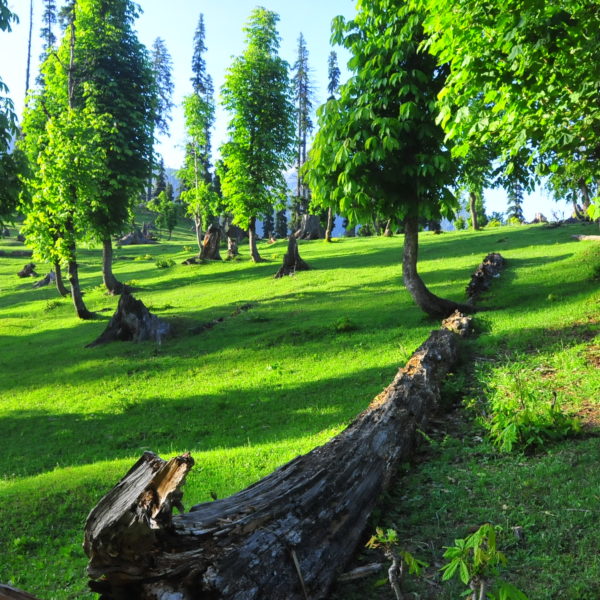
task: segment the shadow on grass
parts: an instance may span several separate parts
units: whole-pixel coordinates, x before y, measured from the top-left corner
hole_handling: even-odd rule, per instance
[[[233,384],[226,392],[215,394],[199,394],[171,401],[153,398],[142,400],[123,398],[117,414],[85,414],[79,413],[56,414],[38,410],[16,410],[3,417],[3,448],[0,473],[6,477],[21,477],[37,474],[54,468],[128,457],[149,449],[161,453],[169,453],[174,447],[200,451],[240,447],[255,444],[267,444],[317,434],[325,429],[341,427],[351,421],[392,378],[395,365],[364,370],[343,376],[328,378],[295,387],[279,387],[275,384],[263,390],[244,389]],[[339,388],[347,389],[343,402],[332,400],[339,397]]]

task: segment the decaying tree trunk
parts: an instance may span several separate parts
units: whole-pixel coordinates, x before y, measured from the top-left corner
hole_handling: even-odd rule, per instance
[[[471,303],[475,302],[483,292],[487,291],[491,286],[493,279],[498,277],[505,264],[504,258],[498,253],[489,253],[473,274],[469,283],[466,289],[468,300]]]
[[[300,227],[293,235],[298,239],[309,240],[322,239],[324,235],[323,229],[320,223],[319,217],[316,215],[304,214],[302,217]]]
[[[94,341],[85,347],[92,347],[114,341],[129,341],[138,342],[151,340],[160,343],[169,332],[169,324],[150,313],[142,301],[135,299],[129,292],[125,292],[120,296],[117,309],[104,332]]]
[[[35,270],[36,265],[33,263],[27,263],[17,274],[20,278],[33,277],[37,277],[39,276]]]
[[[48,285],[56,280],[56,277],[53,271],[50,271],[44,278],[40,280],[33,284],[33,287],[37,289],[38,288],[44,287]]]
[[[0,600],[38,600],[37,598],[30,594],[21,590],[6,585],[0,584]]]
[[[214,600],[317,600],[326,597],[329,588],[355,550],[377,500],[390,481],[398,461],[407,458],[440,397],[440,382],[458,357],[458,335],[445,328],[434,332],[398,373],[395,379],[347,429],[324,445],[288,463],[250,487],[226,499],[197,505],[188,512],[173,517],[171,508],[180,506],[182,494],[180,488],[194,462],[188,454],[166,461],[147,451],[110,493],[90,512],[85,528],[84,548],[89,558],[90,587],[101,593],[102,600],[198,600],[204,598]],[[448,325],[463,332],[468,329],[469,319],[457,313]]]
[[[201,259],[214,260],[222,260],[219,252],[219,248],[221,237],[221,228],[217,225],[211,224],[206,231],[199,256]]]
[[[289,238],[287,252],[284,256],[283,260],[283,264],[275,275],[274,278],[280,278],[288,275],[292,275],[298,271],[304,271],[310,269],[309,265],[300,257],[296,237],[292,234]]]
[[[120,239],[118,243],[122,246],[129,245],[156,244],[156,240],[150,237],[150,233],[148,228],[145,223],[143,231],[136,227],[135,230],[127,234]]]

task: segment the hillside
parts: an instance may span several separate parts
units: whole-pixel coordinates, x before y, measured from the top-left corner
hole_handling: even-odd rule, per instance
[[[272,279],[285,251],[285,242],[261,246],[260,252],[270,262],[252,265],[243,246],[241,260],[192,266],[179,264],[193,252],[193,233],[181,226],[170,241],[150,246],[124,247],[116,251],[115,275],[139,289],[136,294],[153,312],[171,322],[176,334],[161,345],[124,343],[84,349],[102,331],[118,300],[103,294],[98,249],[81,250],[81,279],[88,307],[104,316],[102,321],[78,322],[68,299],[60,299],[53,288],[32,289],[32,281],[14,275],[29,259],[0,257],[0,416],[3,432],[0,459],[0,579],[47,599],[87,598],[81,538],[86,513],[147,448],[169,457],[190,450],[197,463],[185,489],[184,505],[229,495],[336,434],[380,392],[436,323],[423,317],[401,285],[402,237],[342,239],[327,245],[320,241],[301,243],[300,253],[314,270],[276,281]],[[470,274],[488,251],[499,251],[508,260],[506,270],[482,304],[491,309],[476,316],[478,338],[470,343],[463,367],[447,385],[449,420],[441,414],[416,465],[403,465],[403,474],[372,526],[384,523],[426,550],[428,562],[440,561],[441,548],[484,520],[527,530],[526,545],[510,549],[508,572],[532,598],[597,599],[600,578],[599,543],[595,534],[600,496],[598,425],[599,372],[600,250],[597,243],[573,241],[572,234],[591,232],[587,225],[550,228],[527,226],[421,236],[420,273],[434,293],[461,301]],[[562,409],[584,419],[584,435],[526,454],[501,455],[490,447],[474,417],[491,397],[522,393],[533,402],[546,402],[555,392]],[[353,588],[359,597],[392,598],[391,591],[366,580]],[[450,598],[454,595],[423,583],[419,598]],[[17,241],[2,239],[0,251],[23,250]],[[157,257],[174,260],[174,267],[158,268]],[[199,326],[224,318],[210,329]],[[37,266],[42,277],[48,267]]]

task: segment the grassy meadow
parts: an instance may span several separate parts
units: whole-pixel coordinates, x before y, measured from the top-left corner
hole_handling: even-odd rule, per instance
[[[98,248],[80,249],[81,281],[88,307],[102,315],[98,321],[79,322],[69,299],[61,299],[53,288],[32,289],[33,279],[21,280],[15,274],[30,258],[0,258],[0,579],[48,600],[87,599],[82,533],[87,513],[146,449],[167,457],[190,451],[197,462],[184,490],[184,506],[226,496],[252,483],[286,461],[327,441],[364,409],[438,323],[423,316],[401,285],[402,236],[301,243],[299,252],[313,270],[274,281],[287,242],[259,245],[265,263],[253,265],[244,246],[240,260],[186,266],[179,264],[194,253],[193,232],[183,225],[159,244],[116,249],[114,274],[139,290],[134,295],[173,326],[173,335],[160,345],[119,343],[85,349],[103,330],[118,301],[102,291]],[[593,226],[573,225],[550,229],[535,225],[421,236],[420,273],[433,292],[462,302],[470,274],[489,251],[500,251],[508,267],[481,304],[492,309],[476,317],[478,337],[466,345],[464,362],[446,385],[449,420],[441,416],[414,465],[405,465],[372,524],[396,527],[416,554],[425,554],[432,580],[443,549],[474,524],[490,520],[507,527],[523,526],[527,534],[523,543],[509,551],[508,575],[534,600],[600,598],[600,542],[595,533],[600,514],[599,426],[600,384],[600,243],[573,241],[574,233],[595,233]],[[556,395],[563,409],[585,419],[581,437],[551,444],[534,453],[501,455],[486,442],[474,416],[482,413],[488,398],[519,394],[521,389],[543,402]],[[388,587],[379,585],[379,576],[336,591],[340,598],[393,598]],[[457,588],[414,582],[414,598],[457,598]],[[13,238],[0,240],[0,251],[23,250]],[[173,259],[175,266],[158,268],[156,258]],[[40,279],[50,269],[38,264]],[[211,328],[201,326],[223,318]]]

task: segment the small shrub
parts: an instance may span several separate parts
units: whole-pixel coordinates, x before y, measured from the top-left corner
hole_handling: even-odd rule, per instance
[[[150,261],[154,259],[154,258],[152,255],[148,254],[143,254],[145,255],[140,255],[134,258],[135,261]]]
[[[542,394],[529,388],[520,375],[514,374],[508,386],[497,392],[491,400],[491,415],[483,423],[493,444],[502,452],[510,452],[514,449],[524,450],[541,446],[550,441],[564,438],[579,433],[581,427],[578,420],[564,413],[558,405],[556,392],[554,392],[552,400],[545,399]]]
[[[488,222],[487,227],[494,228],[500,227],[502,226],[502,222],[496,219],[492,219]]]
[[[49,300],[46,302],[44,310],[48,312],[55,309],[60,307],[63,305],[63,301],[62,301],[58,299],[53,299],[55,300]]]
[[[188,245],[184,245],[183,247],[183,251],[187,253],[190,253],[195,251],[195,248],[192,246]]]
[[[458,230],[463,230],[467,228],[467,223],[464,217],[459,217],[455,219],[454,223],[454,227]]]
[[[358,326],[348,317],[344,316],[345,317],[341,317],[334,322],[333,327],[336,332],[341,333],[353,331],[357,330]]]
[[[170,259],[162,259],[160,258],[155,261],[156,268],[168,268],[173,266],[176,264],[174,260],[169,258]]]
[[[518,217],[512,216],[508,218],[508,221],[507,221],[509,225],[521,225],[522,223],[522,221],[517,218]]]

